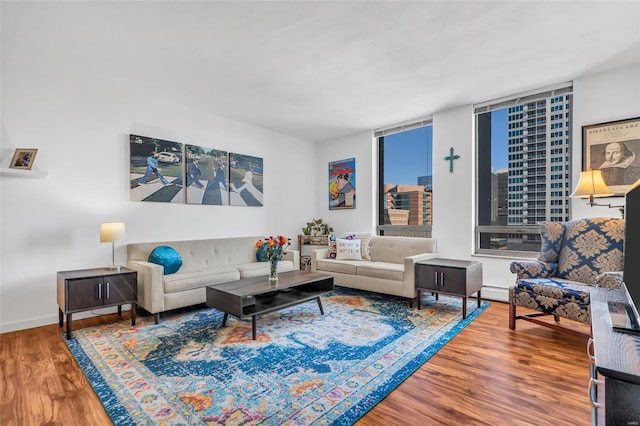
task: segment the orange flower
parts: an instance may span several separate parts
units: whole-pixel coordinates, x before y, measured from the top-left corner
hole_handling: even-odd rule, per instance
[[[256,244],[256,248],[261,248],[263,244],[263,241],[262,240],[258,240]]]

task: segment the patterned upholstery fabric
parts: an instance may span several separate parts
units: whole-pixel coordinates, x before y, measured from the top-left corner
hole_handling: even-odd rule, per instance
[[[556,263],[557,264],[564,237],[565,227],[563,223],[553,222],[543,222],[540,224],[541,232],[541,251],[538,259],[543,262]]]
[[[591,218],[574,220],[564,223],[556,223],[546,222],[541,224],[541,252],[537,261],[513,261],[509,268],[517,277],[516,284],[509,289],[509,301],[514,305],[528,307],[539,311],[590,324],[589,287],[595,285],[617,289],[622,281],[623,249],[624,219]]]

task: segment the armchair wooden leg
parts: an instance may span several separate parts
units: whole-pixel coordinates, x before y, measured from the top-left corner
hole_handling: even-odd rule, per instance
[[[516,316],[516,306],[514,303],[510,303],[509,308],[509,327],[511,330],[515,330]]]
[[[560,316],[556,314],[554,314],[554,318],[555,322],[560,322]]]
[[[160,320],[160,313],[156,313],[155,315],[154,313],[154,320],[155,324],[159,324]]]

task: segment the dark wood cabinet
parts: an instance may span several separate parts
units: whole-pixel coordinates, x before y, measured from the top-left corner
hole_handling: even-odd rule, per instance
[[[60,271],[57,275],[57,297],[59,309],[59,324],[62,328],[65,314],[67,323],[67,339],[72,339],[72,330],[71,326],[73,313],[106,307],[117,306],[119,315],[123,314],[120,307],[124,304],[131,304],[131,317],[132,325],[135,325],[137,296],[137,272],[126,268],[115,270],[103,268],[91,269],[68,271]]]
[[[415,284],[418,301],[418,309],[421,309],[421,292],[426,291],[436,293],[436,300],[439,293],[443,293],[462,297],[463,301],[462,306],[463,318],[466,318],[466,298],[477,292],[477,306],[481,307],[482,271],[482,265],[480,262],[452,259],[445,259],[438,258],[415,263]]]
[[[608,301],[627,301],[626,289],[616,290],[594,287],[590,291],[592,318],[592,332],[593,336],[589,346],[593,350],[593,354],[589,354],[592,361],[590,388],[590,396],[593,408],[592,419],[592,425],[631,425],[640,423],[640,336],[613,330],[608,307]]]

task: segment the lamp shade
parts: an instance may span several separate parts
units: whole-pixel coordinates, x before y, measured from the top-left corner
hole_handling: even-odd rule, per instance
[[[602,170],[595,170],[581,171],[578,185],[570,197],[575,198],[608,197],[614,195],[605,183],[602,174]]]
[[[118,222],[110,222],[108,223],[102,223],[100,230],[100,242],[112,242],[124,240],[125,236],[125,224]]]

